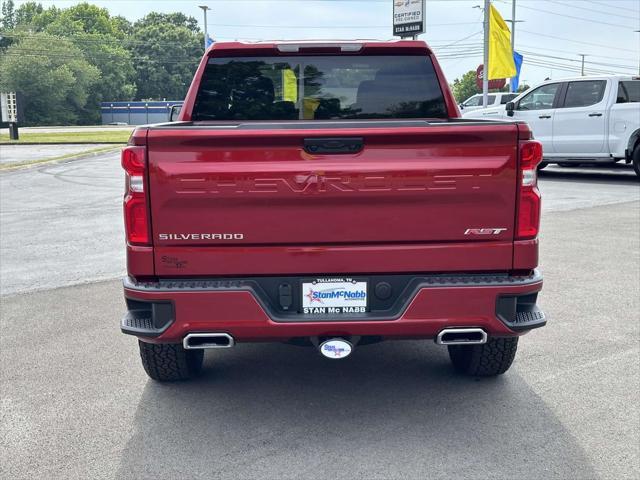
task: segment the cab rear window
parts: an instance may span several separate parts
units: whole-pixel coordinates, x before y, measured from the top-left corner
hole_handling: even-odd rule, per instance
[[[209,60],[195,102],[192,119],[197,121],[212,120],[285,120],[439,118],[447,118],[445,102],[430,58],[425,56],[395,56],[314,56],[214,58]]]
[[[501,104],[505,104],[511,101],[516,97],[519,95],[517,94],[503,94],[500,101]]]
[[[640,102],[640,80],[635,80],[631,81],[624,81],[620,82],[617,95],[617,103],[635,103]]]
[[[602,80],[596,80],[594,81],[585,81],[569,82],[567,89],[566,97],[564,103],[564,108],[584,107],[597,104],[602,100],[606,86],[606,81]]]

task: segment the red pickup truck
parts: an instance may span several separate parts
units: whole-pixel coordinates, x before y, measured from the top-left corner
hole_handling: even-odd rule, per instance
[[[123,280],[127,311],[120,325],[123,332],[138,337],[143,366],[150,377],[160,381],[188,379],[202,368],[204,349],[232,348],[236,343],[274,341],[313,346],[330,359],[346,358],[355,347],[390,339],[429,339],[446,346],[457,371],[482,377],[504,373],[514,360],[519,335],[546,323],[545,314],[535,305],[543,280],[537,268],[540,198],[535,171],[543,152],[524,122],[463,120],[437,61],[426,43],[418,41],[362,42],[322,42],[216,43],[203,57],[176,122],[136,128],[121,158],[127,176],[124,203],[128,276]]]

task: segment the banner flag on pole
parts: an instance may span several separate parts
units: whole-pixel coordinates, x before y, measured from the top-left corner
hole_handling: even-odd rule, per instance
[[[519,78],[523,61],[523,56],[514,50],[513,54],[513,58],[516,70],[516,76],[512,77],[510,82],[511,84],[511,91],[516,92],[519,85]]]
[[[496,8],[490,4],[490,15],[489,21],[490,25],[489,32],[489,37],[488,80],[508,78],[516,76],[516,69],[511,47],[511,33],[507,25]]]
[[[214,42],[214,41],[207,33],[206,40],[206,48],[209,48]]]
[[[293,70],[289,69],[282,69],[282,77],[283,101],[286,101],[296,103],[298,102],[298,80]]]

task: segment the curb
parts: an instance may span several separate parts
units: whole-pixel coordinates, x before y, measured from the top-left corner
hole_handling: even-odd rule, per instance
[[[115,151],[121,146],[125,146],[126,144],[120,143],[118,147],[108,147],[81,152],[64,156],[24,162],[4,165],[0,165],[0,173],[20,170],[24,170],[35,167],[52,164],[63,163],[70,161],[80,160],[86,158],[94,157],[99,155]]]
[[[37,145],[95,145],[96,143],[100,144],[109,145],[123,145],[127,143],[125,142],[101,141],[98,142],[94,141],[84,141],[62,142],[30,142],[28,141],[24,142],[16,141],[12,142],[0,141],[0,145],[8,145],[13,146],[30,145],[28,146]]]

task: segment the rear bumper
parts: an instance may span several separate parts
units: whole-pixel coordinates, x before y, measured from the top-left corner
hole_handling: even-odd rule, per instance
[[[536,305],[537,294],[542,288],[542,275],[536,270],[528,276],[492,275],[432,275],[412,277],[392,307],[386,311],[338,318],[314,318],[296,313],[284,315],[273,306],[260,287],[261,282],[250,279],[184,280],[137,283],[129,277],[124,280],[124,289],[128,310],[121,323],[122,331],[157,343],[178,343],[189,333],[202,332],[228,333],[238,342],[265,341],[284,341],[299,337],[326,336],[377,336],[385,338],[435,338],[442,329],[448,327],[480,327],[491,336],[514,336],[546,324],[546,318]]]

